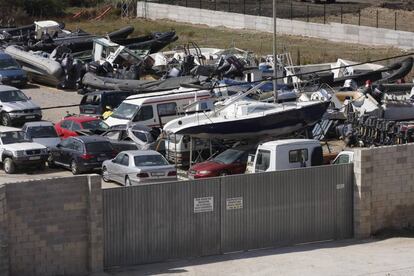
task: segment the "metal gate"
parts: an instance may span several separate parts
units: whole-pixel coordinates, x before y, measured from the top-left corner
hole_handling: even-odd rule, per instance
[[[220,254],[229,252],[325,240],[348,238],[353,237],[353,165],[348,164],[257,174],[232,176],[211,179],[108,189],[103,190],[104,222],[104,257],[105,267],[134,265],[187,257],[193,257]]]

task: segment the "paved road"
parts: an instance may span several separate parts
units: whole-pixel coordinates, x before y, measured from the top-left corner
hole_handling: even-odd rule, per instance
[[[151,275],[183,275],[187,276],[196,275],[224,275],[228,276],[233,275],[296,275],[300,276],[307,275],[321,276],[326,275],[352,275],[391,276],[414,275],[414,238],[393,238],[388,240],[376,241],[378,240],[356,241],[352,240],[337,242],[330,242],[319,244],[310,244],[278,249],[256,251],[193,259],[189,260],[147,265],[130,268],[119,271],[109,272],[105,275],[126,276]]]

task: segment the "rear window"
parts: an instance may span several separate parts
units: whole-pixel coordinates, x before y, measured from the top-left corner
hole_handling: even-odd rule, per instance
[[[89,96],[84,96],[82,100],[81,104],[94,105],[99,105],[101,101],[101,95],[87,95]]]
[[[289,162],[292,163],[296,163],[308,161],[308,150],[306,149],[297,149],[299,150],[295,150],[289,151]]]
[[[88,143],[86,144],[86,148],[87,152],[106,152],[113,151],[113,149],[112,145],[108,142],[91,142],[93,143]]]
[[[160,155],[145,155],[143,156],[135,156],[134,159],[135,166],[139,167],[156,166],[162,166],[169,165],[168,161],[162,156]]]
[[[29,127],[27,130],[28,135],[33,139],[34,138],[53,138],[58,137],[58,136],[54,127],[52,126],[37,126],[35,127]]]

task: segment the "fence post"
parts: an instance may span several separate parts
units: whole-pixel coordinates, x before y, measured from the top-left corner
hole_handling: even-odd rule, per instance
[[[358,24],[360,27],[361,23],[361,10],[359,10],[358,13]]]
[[[307,5],[307,22],[309,22],[309,5]]]
[[[379,26],[379,17],[378,19],[379,15],[379,11],[377,8],[376,13],[376,28],[380,27]]]
[[[340,10],[341,15],[340,19],[341,19],[340,23],[343,24],[343,8],[341,5]]]
[[[258,5],[259,3],[258,8],[258,12],[259,14],[257,15],[261,16],[261,0],[258,0]]]
[[[325,2],[323,6],[324,10],[324,24],[326,24],[326,6]]]
[[[394,30],[397,30],[397,13],[395,10],[394,19]]]
[[[293,3],[291,0],[290,5],[290,17],[292,21],[293,19]]]

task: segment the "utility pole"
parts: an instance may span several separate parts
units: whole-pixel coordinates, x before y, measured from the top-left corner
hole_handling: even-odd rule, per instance
[[[274,101],[276,104],[278,96],[277,87],[277,49],[276,44],[277,18],[276,19],[277,13],[276,0],[273,0],[273,55],[274,59],[273,74],[273,79],[274,97]]]

